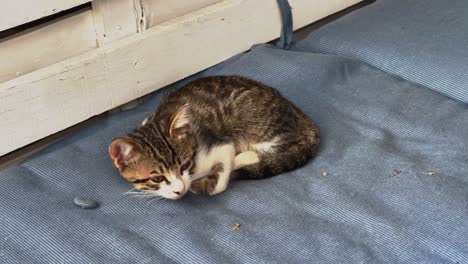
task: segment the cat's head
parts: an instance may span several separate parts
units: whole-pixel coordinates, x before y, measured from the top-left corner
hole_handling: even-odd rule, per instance
[[[178,199],[185,195],[190,187],[192,174],[195,168],[194,158],[196,146],[192,132],[192,120],[190,116],[187,104],[180,109],[168,120],[151,121],[136,130],[127,137],[115,139],[111,144],[109,148],[109,154],[114,164],[119,170],[122,176],[136,187],[151,196],[161,196],[168,199]]]

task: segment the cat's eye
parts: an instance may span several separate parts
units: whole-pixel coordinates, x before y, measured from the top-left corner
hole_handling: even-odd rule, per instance
[[[180,172],[181,174],[185,171],[190,167],[190,160],[189,162],[185,162],[180,168]]]
[[[165,176],[154,176],[156,177],[152,177],[151,180],[157,183],[159,183],[165,180]]]

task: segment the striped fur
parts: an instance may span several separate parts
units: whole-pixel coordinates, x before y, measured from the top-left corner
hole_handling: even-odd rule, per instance
[[[199,79],[166,96],[155,113],[145,120],[142,125],[126,137],[114,140],[109,149],[112,160],[125,179],[133,183],[139,189],[171,199],[179,199],[189,190],[193,192],[213,195],[223,192],[232,178],[237,177],[258,179],[275,175],[294,169],[306,163],[315,153],[319,140],[317,127],[306,115],[274,89],[252,80],[234,76],[219,76]]]

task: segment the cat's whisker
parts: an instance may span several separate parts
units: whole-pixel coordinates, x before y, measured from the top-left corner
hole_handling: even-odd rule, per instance
[[[165,197],[159,196],[154,196],[150,198],[148,202],[148,206],[152,201],[157,201],[162,199]]]
[[[131,197],[139,198],[143,198],[148,197],[148,193],[144,191],[140,191],[142,192],[137,192],[130,194],[133,196]]]
[[[148,197],[154,198],[155,197],[162,197],[158,194],[153,192],[149,192],[147,193]]]
[[[136,189],[138,188],[135,187],[131,189],[123,194],[124,195],[132,194],[136,193],[140,193],[142,192]],[[136,190],[138,191],[135,191]]]
[[[126,195],[139,194],[143,194],[145,193],[140,191],[137,191],[133,192],[128,192],[123,195]]]
[[[136,197],[137,197],[141,199],[146,198],[153,199],[151,198],[157,197],[161,197],[160,195],[155,192],[149,191],[144,191],[137,193],[133,196]]]

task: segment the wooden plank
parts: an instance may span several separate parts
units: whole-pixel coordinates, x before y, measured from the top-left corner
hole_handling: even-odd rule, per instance
[[[279,11],[275,0],[262,1],[254,0],[226,0],[151,28],[139,34],[110,43],[100,48],[4,83],[0,85],[0,125],[2,132],[0,139],[0,155],[4,154],[98,114],[214,65],[236,54],[247,50],[254,44],[268,41],[278,37],[281,25]],[[308,0],[291,0],[295,17],[295,29],[359,2],[358,0],[327,0],[328,7],[317,8],[317,2]],[[307,9],[311,12],[301,12]]]
[[[189,1],[185,0],[173,0],[169,1],[165,0],[141,0],[141,4],[143,8],[148,28],[162,23],[181,16],[186,14],[208,6],[223,1],[221,0],[193,0]]]
[[[95,24],[96,32],[99,41],[99,45],[102,45],[111,41],[114,41],[135,33],[139,31],[138,24],[138,14],[134,3],[140,0],[94,0],[92,3],[94,20]],[[136,3],[138,7],[139,3]]]
[[[96,41],[96,37],[91,10],[86,10],[48,23],[31,29],[27,31],[10,37],[0,42],[0,56],[1,60],[0,67],[0,83],[9,80],[71,57],[79,55],[87,51],[97,48]]]
[[[90,0],[17,0],[13,1],[2,1],[0,9],[0,31],[1,31],[36,20],[41,18],[47,16],[78,6],[85,3],[90,2]]]

